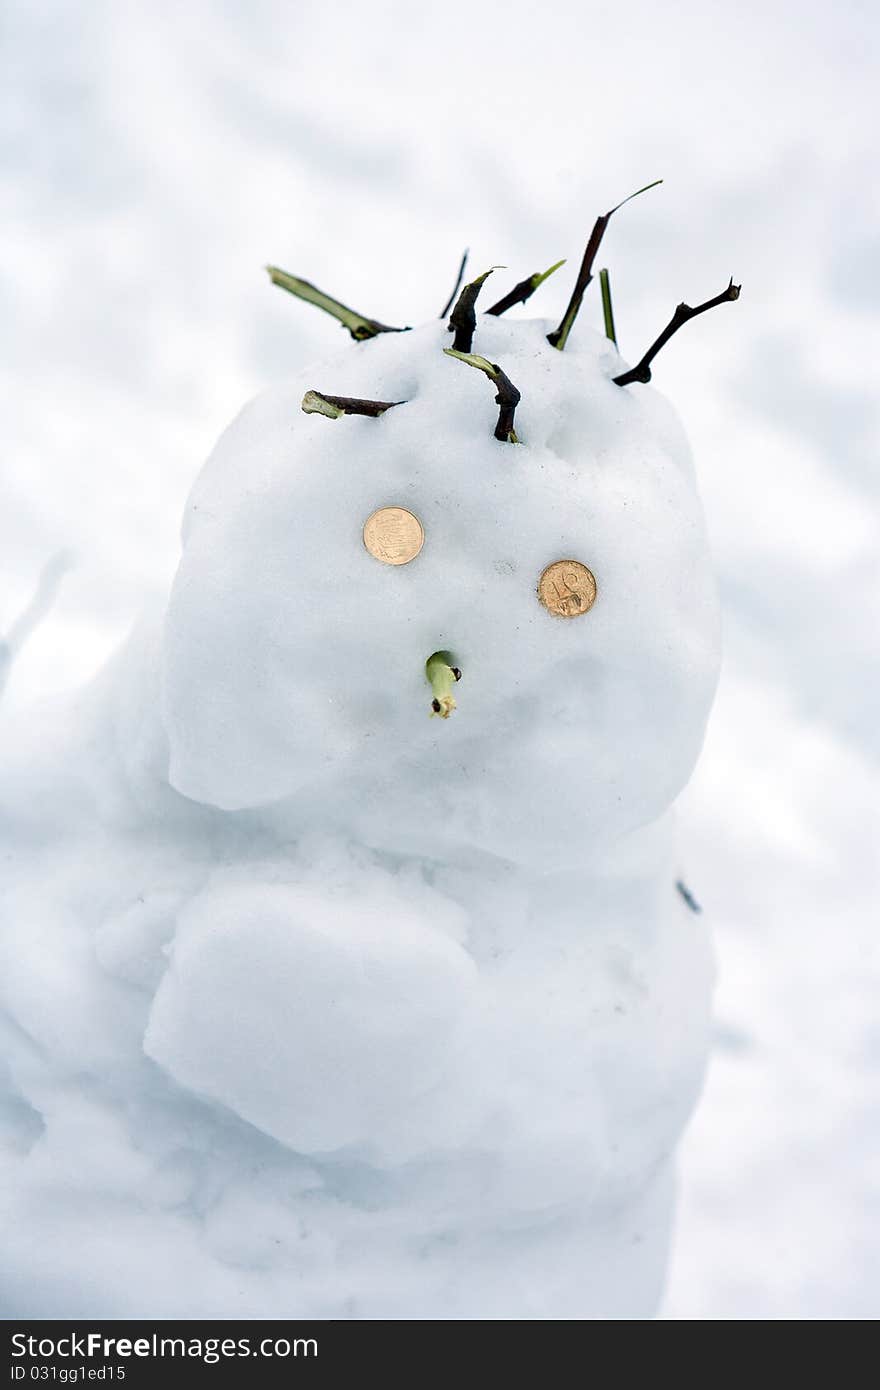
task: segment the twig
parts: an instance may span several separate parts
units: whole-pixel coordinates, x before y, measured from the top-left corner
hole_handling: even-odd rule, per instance
[[[677,881],[675,886],[685,903],[694,913],[699,914],[702,912],[702,908],[690,891],[681,880]]]
[[[394,406],[405,403],[405,401],[385,402],[330,395],[312,390],[305,392],[301,405],[302,410],[306,413],[317,413],[334,419],[344,415],[358,415],[378,417]]]
[[[456,358],[484,372],[498,389],[495,399],[500,408],[498,421],[493,436],[501,442],[519,443],[514,427],[514,418],[515,410],[521,399],[521,394],[498,365],[490,362],[485,358],[478,355],[461,352],[453,348],[446,348],[446,354]]]
[[[732,278],[727,288],[718,295],[702,304],[692,308],[683,302],[678,305],[670,322],[634,367],[613,379],[616,384],[622,386],[635,382],[648,383],[651,379],[651,362],[660,350],[678,330],[682,326],[691,319],[722,303],[736,301],[740,295],[741,285],[734,285]]]
[[[570,332],[576,318],[586,289],[592,279],[592,265],[611,217],[622,206],[636,197],[661,183],[663,179],[655,181],[632,194],[605,214],[597,218],[587,245],[573,292],[568,306],[558,328],[547,335],[548,341],[560,350],[564,349]]]
[[[603,314],[606,337],[617,346],[611,294],[609,272],[604,268],[599,272]]]
[[[543,273],[536,273],[520,282],[510,291],[486,311],[489,315],[500,316],[509,308],[517,304],[526,302],[540,285],[544,281],[565,263],[565,258],[556,263]]]
[[[439,316],[441,320],[445,318],[451,307],[455,299],[462,281],[469,254],[469,248],[466,248],[462,256],[455,285],[444,307]]]
[[[453,346],[457,352],[470,353],[476,326],[475,302],[484,282],[494,269],[503,267],[492,267],[463,288],[450,317],[448,329],[455,334]]]
[[[346,327],[354,341],[364,341],[382,333],[411,331],[407,328],[395,328],[365,317],[329,296],[307,281],[291,275],[275,266],[266,266],[266,270],[273,284],[328,313]]]

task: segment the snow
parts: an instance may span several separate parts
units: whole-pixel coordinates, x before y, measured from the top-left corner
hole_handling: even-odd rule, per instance
[[[418,917],[394,889],[394,878],[371,889],[370,878],[342,895],[334,878],[309,886],[273,881],[278,866],[271,862],[248,877],[220,875],[179,916],[170,967],[155,995],[144,1047],[182,1086],[217,1099],[289,1148],[309,1153],[359,1144],[399,1159],[430,1145],[418,1132],[418,1107],[427,1094],[459,1083],[462,1026],[474,1009],[477,972],[472,956],[434,925],[448,904],[427,902]]]
[[[876,27],[860,4],[727,7],[556,3],[536,45],[533,6],[512,0],[504,19],[457,0],[417,14],[392,0],[345,12],[304,0],[300,25],[277,0],[244,6],[186,5],[32,0],[9,9],[2,278],[7,349],[2,363],[5,439],[0,527],[0,635],[7,635],[27,606],[45,558],[71,544],[79,557],[48,616],[14,661],[0,719],[90,677],[151,598],[161,605],[177,559],[179,521],[194,472],[238,404],[342,342],[336,324],[270,287],[261,267],[274,259],[388,323],[417,323],[440,311],[466,244],[473,272],[500,261],[509,284],[568,255],[532,305],[558,320],[595,214],[659,174],[666,182],[614,217],[604,244],[623,350],[637,358],[682,297],[690,302],[742,278],[742,300],[685,328],[658,359],[656,382],[681,410],[696,457],[725,613],[725,665],[704,751],[679,807],[684,875],[719,950],[718,1018],[707,1085],[680,1152],[682,1182],[664,1315],[680,1318],[848,1318],[878,1314],[876,926],[877,684],[877,328]],[[27,721],[16,815],[31,837],[57,833],[62,772]],[[154,1211],[127,1224],[130,1245],[155,1251],[156,1297],[172,1298],[194,1266]],[[121,810],[160,801],[165,817],[180,813],[150,773],[130,770],[88,784]],[[42,1260],[47,1290],[58,1248],[50,1212],[30,1229],[54,1248]],[[595,283],[588,291],[575,334],[603,321]],[[131,680],[129,732],[153,686]],[[198,1164],[180,1161],[174,1181],[198,1183]],[[669,82],[671,66],[688,71],[688,83]],[[157,878],[175,879],[157,853]]]
[[[501,365],[522,392],[515,447],[492,439],[496,408],[484,377],[442,353],[450,338],[439,322],[346,350],[251,402],[222,436],[185,506],[182,555],[166,604],[148,614],[90,687],[0,725],[0,812],[9,844],[0,940],[0,1002],[5,1051],[3,1269],[9,1315],[648,1318],[661,1295],[671,1217],[673,1152],[699,1091],[709,1044],[712,958],[707,929],[673,889],[679,868],[670,805],[694,768],[718,672],[718,613],[690,452],[674,411],[654,389],[616,387],[617,351],[586,327],[561,355],[545,342],[550,322],[480,319],[474,347]],[[425,548],[409,566],[382,566],[360,539],[365,517],[384,504],[409,506],[425,525]],[[597,576],[598,600],[586,616],[559,620],[537,602],[536,579],[553,558],[580,557]],[[407,402],[377,419],[306,416],[298,406],[307,388]],[[432,719],[425,658],[448,647],[463,670],[451,719]]]

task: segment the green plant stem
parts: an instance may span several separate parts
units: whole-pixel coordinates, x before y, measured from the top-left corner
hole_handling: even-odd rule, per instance
[[[456,706],[456,702],[452,693],[454,686],[461,678],[461,670],[455,665],[452,653],[446,650],[434,652],[428,659],[425,666],[426,677],[433,695],[431,706],[431,713],[447,719]]]
[[[599,273],[604,323],[606,336],[617,346],[617,341],[614,322],[609,273],[604,267]]]
[[[267,266],[266,270],[272,283],[301,299],[314,305],[338,320],[348,331],[354,341],[364,341],[381,333],[410,331],[409,329],[391,327],[362,315],[328,295],[309,282],[294,276],[274,266]]]
[[[633,193],[605,214],[597,218],[588,242],[570,301],[558,328],[547,335],[548,341],[559,350],[563,350],[577,315],[586,289],[592,279],[592,266],[610,219],[616,211],[637,196],[660,184],[664,180],[657,180]]]
[[[517,304],[526,302],[543,282],[566,262],[563,258],[543,273],[536,273],[519,282],[516,286],[486,311],[489,315],[500,316],[509,308]]]

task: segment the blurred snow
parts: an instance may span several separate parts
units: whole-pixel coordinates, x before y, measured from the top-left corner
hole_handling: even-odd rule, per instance
[[[270,287],[260,267],[277,262],[387,322],[417,323],[441,310],[465,244],[476,267],[505,262],[514,280],[567,254],[570,263],[542,288],[539,313],[558,314],[594,216],[655,176],[667,182],[620,213],[605,240],[622,351],[633,358],[681,300],[698,301],[741,278],[742,300],[686,327],[657,362],[656,383],[678,405],[692,441],[718,565],[727,626],[725,675],[700,770],[682,802],[687,880],[716,929],[721,962],[716,1061],[684,1154],[681,1207],[666,1310],[670,1318],[843,1318],[876,1316],[880,1299],[877,948],[869,910],[876,899],[877,683],[870,636],[877,631],[877,252],[880,234],[873,107],[879,19],[868,3],[647,5],[509,3],[499,15],[454,1],[432,11],[400,4],[189,3],[8,3],[3,122],[2,391],[6,430],[0,515],[0,634],[26,610],[46,560],[69,547],[79,556],[51,611],[17,657],[3,710],[85,678],[165,587],[177,561],[177,524],[195,472],[222,427],[248,397],[338,343],[336,324]],[[594,289],[583,321],[601,322]]]

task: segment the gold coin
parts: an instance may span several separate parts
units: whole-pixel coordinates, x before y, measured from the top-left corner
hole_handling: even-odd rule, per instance
[[[588,612],[595,601],[597,593],[596,581],[591,571],[579,561],[566,559],[553,562],[545,568],[538,582],[537,591],[541,602],[550,613],[557,617],[572,618]]]
[[[394,506],[381,508],[371,514],[364,525],[363,532],[364,543],[368,551],[381,562],[391,565],[401,565],[409,563],[419,554],[424,542],[424,530],[417,517],[404,508]]]

